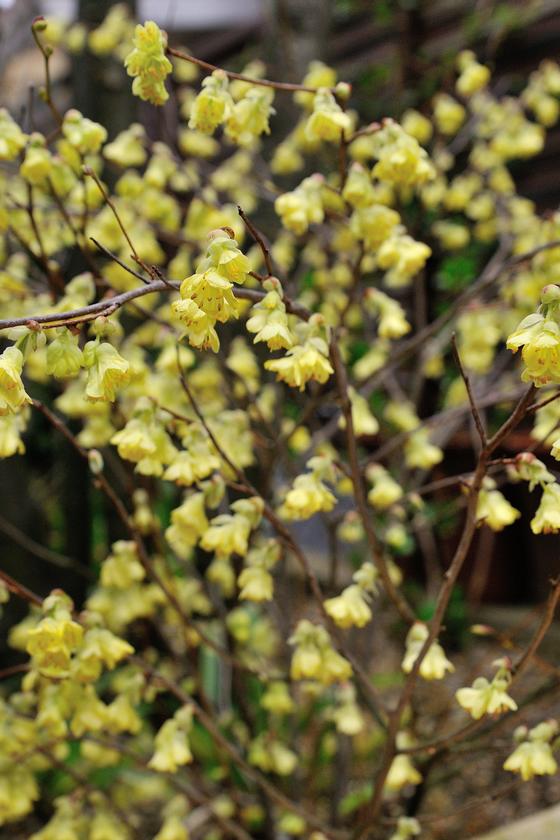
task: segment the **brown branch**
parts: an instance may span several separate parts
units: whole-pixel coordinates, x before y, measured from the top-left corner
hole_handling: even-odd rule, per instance
[[[273,274],[273,269],[270,251],[261,232],[257,229],[247,216],[241,207],[237,205],[238,213],[250,234],[260,248],[262,253],[267,273],[267,277],[271,277]]]
[[[93,237],[89,237],[96,247],[106,256],[116,263],[127,272],[145,284],[149,284],[151,282],[149,278],[146,278],[138,272],[137,272],[129,266],[116,255],[100,243]]]
[[[107,192],[104,186],[92,167],[85,165],[82,168],[83,173],[93,179],[97,186],[104,200],[111,210],[124,237],[132,252],[131,256],[137,264],[141,266],[149,275],[153,277],[153,273],[139,256],[131,239],[121,219],[117,209],[113,201]]]
[[[180,687],[167,677],[158,673],[141,659],[135,658],[137,663],[157,680],[182,703],[193,706],[194,713],[215,741],[245,775],[253,781],[273,801],[278,805],[301,816],[309,825],[323,832],[327,838],[334,840],[344,837],[346,833],[328,828],[313,812],[309,811],[288,797],[259,771],[245,760],[238,750],[223,734],[213,720],[192,697],[184,692]]]
[[[541,619],[528,646],[517,662],[511,669],[512,679],[510,685],[514,682],[527,667],[539,648],[553,620],[560,596],[560,578],[552,582],[552,588],[547,600]],[[424,752],[432,754],[444,751],[453,744],[461,741],[476,731],[487,722],[483,717],[479,720],[474,720],[445,737],[401,750],[400,752],[410,754]]]
[[[487,439],[486,434],[474,396],[469,378],[463,365],[458,349],[456,337],[454,332],[451,338],[452,351],[462,379],[463,379],[467,393],[471,411],[476,428],[483,448],[486,446]]]
[[[504,260],[499,256],[503,249],[498,250],[480,275],[441,315],[409,339],[404,341],[395,351],[392,355],[390,361],[385,367],[371,375],[360,387],[369,396],[376,387],[377,383],[427,341],[433,335],[438,332],[454,318],[456,314],[464,308],[467,303],[490,287],[499,277],[502,273],[532,259],[540,253],[550,249],[560,247],[560,240],[555,240],[536,247],[522,254],[516,255]]]
[[[7,520],[0,514],[0,530],[16,543],[29,553],[37,557],[62,568],[71,568],[81,575],[87,578],[91,577],[90,571],[67,556],[43,546],[24,533],[12,523]]]
[[[517,678],[528,665],[540,646],[553,620],[558,602],[560,598],[560,578],[551,581],[552,588],[547,601],[540,623],[529,645],[512,670],[512,677]]]
[[[0,579],[9,591],[22,599],[35,606],[42,606],[43,599],[27,587],[13,578],[7,573],[0,569]]]
[[[45,85],[43,97],[58,125],[61,126],[63,121],[62,115],[55,104],[52,97],[52,87],[49,62],[53,52],[52,47],[43,45],[38,34],[42,27],[42,23],[46,24],[44,16],[38,16],[32,21],[31,30],[33,38],[44,59],[45,71]]]
[[[339,397],[345,424],[348,454],[356,504],[363,524],[371,556],[380,575],[387,594],[403,620],[408,624],[412,624],[416,619],[414,612],[392,582],[384,557],[383,552],[373,528],[371,514],[368,507],[359,462],[356,438],[353,423],[351,403],[348,392],[348,383],[346,371],[340,355],[336,333],[334,331],[330,344],[330,353],[339,391]]]
[[[372,796],[368,804],[364,819],[356,831],[353,840],[365,840],[378,818],[383,802],[383,793],[386,779],[396,752],[396,737],[400,728],[402,715],[412,697],[417,678],[423,661],[431,646],[438,637],[453,588],[465,560],[476,529],[476,513],[478,498],[491,456],[503,440],[525,415],[534,393],[532,384],[521,399],[510,417],[487,442],[481,450],[470,488],[463,531],[454,555],[444,577],[426,639],[408,675],[396,706],[389,714],[389,723],[385,748]]]
[[[243,469],[237,466],[226,453],[209,426],[189,386],[181,366],[177,347],[177,361],[181,383],[195,413],[205,429],[218,453],[239,480],[239,491],[261,498],[263,505],[263,515],[270,523],[285,546],[296,557],[325,623],[336,640],[340,650],[350,663],[355,673],[368,707],[381,726],[385,727],[385,716],[379,700],[368,676],[341,637],[337,627],[325,609],[323,595],[320,584],[307,556],[289,530],[255,486],[251,483]]]
[[[278,82],[265,79],[252,78],[243,74],[222,70],[228,78],[243,81],[254,85],[267,87],[282,91],[295,92],[299,91],[313,93],[317,93],[318,89],[300,84],[283,82]],[[211,73],[222,69],[210,63],[171,47],[167,47],[166,52],[175,57],[190,62]],[[336,88],[330,88],[332,93],[336,94]]]
[[[135,544],[140,562],[149,578],[162,590],[170,606],[177,614],[185,626],[194,630],[199,636],[202,642],[230,665],[239,669],[247,671],[251,670],[223,649],[208,636],[196,621],[191,618],[185,611],[174,593],[152,564],[143,540],[140,534],[134,525],[128,512],[103,473],[93,476],[93,484],[103,493],[110,503]],[[57,416],[46,406],[35,399],[33,405],[66,439],[78,454],[86,460],[90,460],[88,450],[81,446],[71,432]]]

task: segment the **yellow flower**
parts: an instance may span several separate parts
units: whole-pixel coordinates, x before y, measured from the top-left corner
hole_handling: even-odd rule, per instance
[[[331,91],[326,88],[320,88],[315,95],[312,114],[308,118],[305,129],[306,137],[311,140],[323,140],[336,143],[340,141],[344,134],[351,129],[352,122],[350,116],[344,112],[335,99]]]
[[[280,509],[280,515],[287,519],[294,520],[308,519],[320,511],[331,511],[336,503],[336,498],[316,475],[312,473],[307,473],[297,477],[294,481],[293,486],[288,492]]]
[[[82,365],[83,356],[78,344],[77,336],[73,336],[68,329],[63,329],[58,331],[56,336],[52,342],[47,346],[47,372],[57,378],[62,378],[71,377],[77,375]]]
[[[86,388],[86,398],[92,401],[103,401],[114,402],[118,388],[123,387],[128,383],[130,376],[130,363],[124,359],[112,345],[106,342],[100,342],[96,339],[87,343],[83,351],[83,362],[88,371],[88,378]]]
[[[276,199],[274,206],[276,213],[280,216],[283,226],[297,235],[303,235],[308,229],[310,224],[323,222],[324,216],[321,195],[321,190],[323,182],[323,177],[316,174],[304,179],[295,190],[283,194]]]
[[[288,776],[293,772],[297,764],[298,758],[295,754],[280,742],[271,737],[268,733],[262,733],[253,740],[250,745],[248,755],[249,763],[260,768],[262,771],[275,773],[282,776]]]
[[[232,510],[236,511],[234,515],[228,514],[222,514],[212,519],[208,528],[200,542],[201,547],[207,551],[214,551],[218,554],[228,556],[232,554],[243,556],[247,554],[249,536],[252,528],[257,526],[262,510],[262,500],[255,498],[234,502],[231,506]]]
[[[21,412],[15,415],[11,414],[7,414],[3,415],[0,410],[0,458],[5,458],[10,457],[16,454],[23,454],[25,451],[25,446],[20,436],[26,425],[25,412]]]
[[[491,683],[484,677],[477,677],[470,688],[461,688],[454,694],[460,706],[468,711],[473,719],[478,720],[485,715],[497,715],[508,710],[517,710],[517,704],[507,693],[507,689],[511,681],[511,671],[501,663],[499,668]]]
[[[344,589],[339,596],[325,600],[324,605],[326,611],[333,620],[339,627],[348,628],[353,626],[358,627],[363,627],[371,620],[372,614],[363,590],[358,584],[352,584]]]
[[[403,113],[401,121],[402,127],[407,134],[415,138],[421,145],[426,145],[432,137],[433,132],[433,128],[430,120],[418,111],[414,109],[409,109]]]
[[[443,458],[443,452],[439,447],[429,442],[429,433],[427,429],[421,428],[411,434],[404,446],[404,452],[406,464],[409,468],[428,469],[441,462]]]
[[[513,772],[519,773],[525,782],[537,775],[554,775],[558,768],[557,762],[554,758],[550,741],[555,737],[558,730],[558,726],[555,721],[542,723],[528,732],[528,740],[523,740],[510,756],[506,760],[503,765],[504,769]],[[515,734],[527,737],[525,728],[519,728]]]
[[[318,336],[312,336],[307,339],[304,344],[299,344],[289,349],[287,353],[283,358],[266,361],[264,365],[266,369],[276,372],[278,379],[285,382],[292,387],[296,387],[303,391],[308,381],[315,380],[324,384],[334,372],[328,357],[328,348],[326,342]]]
[[[405,335],[410,331],[411,327],[406,318],[403,307],[394,299],[377,289],[373,288],[367,288],[364,300],[368,310],[379,317],[378,328],[378,334],[380,338],[393,339],[397,339]]]
[[[228,120],[232,114],[234,105],[229,89],[228,76],[221,70],[216,70],[202,81],[202,89],[194,101],[189,122],[189,128],[200,131],[205,134],[212,134],[218,126]]]
[[[73,662],[72,675],[80,680],[93,681],[98,679],[104,666],[112,671],[121,660],[134,653],[134,649],[128,642],[119,638],[106,628],[98,627],[92,627],[87,630],[77,655]]]
[[[256,602],[273,600],[273,578],[269,571],[278,561],[280,554],[280,546],[273,538],[259,543],[249,551],[245,559],[245,566],[238,578],[238,584],[240,588],[239,599],[244,600],[250,600]]]
[[[288,349],[292,347],[295,342],[295,338],[288,325],[288,318],[285,306],[281,296],[281,287],[278,281],[274,282],[275,277],[265,281],[264,288],[269,289],[263,299],[253,306],[251,318],[247,320],[246,327],[249,332],[256,333],[253,343],[265,342],[270,350]]]
[[[295,706],[294,702],[290,696],[288,687],[285,682],[277,681],[273,681],[267,687],[260,700],[260,704],[263,708],[272,713],[281,715],[290,713],[294,710]]]
[[[112,436],[111,443],[116,445],[120,456],[136,464],[136,471],[143,475],[161,476],[165,465],[172,461],[176,454],[176,450],[162,424],[157,420],[154,407],[147,399],[143,398],[138,402],[133,415],[124,428]]]
[[[421,826],[417,819],[412,817],[399,817],[397,823],[397,830],[388,840],[406,840],[421,833]]]
[[[185,501],[171,513],[171,525],[167,528],[165,535],[167,540],[175,552],[182,558],[187,558],[190,554],[191,550],[197,543],[200,538],[208,529],[208,521],[206,515],[204,493],[195,493],[186,497]]]
[[[175,713],[174,717],[165,721],[155,737],[155,751],[147,766],[159,772],[175,773],[180,766],[190,763],[193,759],[188,740],[188,734],[192,725],[192,707],[186,706]]]
[[[458,66],[461,72],[456,84],[456,89],[458,94],[463,97],[469,97],[486,87],[490,79],[490,72],[489,68],[477,62],[474,53],[468,50],[460,52],[457,60]]]
[[[478,496],[477,505],[476,518],[477,524],[481,525],[485,524],[495,531],[501,531],[506,526],[511,524],[522,515],[520,512],[512,506],[502,494],[502,493],[495,489],[495,483],[492,479],[486,478]]]
[[[167,44],[165,33],[161,31],[155,22],[147,21],[143,26],[139,24],[135,27],[133,40],[134,48],[126,57],[124,62],[129,76],[135,77],[132,89],[135,95],[156,105],[162,105],[169,98],[164,83],[166,77],[173,69],[170,60],[164,55]]]
[[[399,124],[391,120],[386,120],[382,129],[373,135],[373,147],[375,155],[378,159],[372,171],[374,177],[400,187],[420,185],[434,177],[435,171],[426,152],[414,137],[410,136]]]
[[[400,754],[393,759],[390,769],[385,782],[385,790],[389,792],[395,792],[407,785],[418,785],[422,780],[422,775],[414,766],[408,755]]]
[[[26,151],[25,157],[19,169],[21,175],[27,182],[33,186],[39,186],[44,185],[52,170],[52,158],[50,152],[46,147],[44,137],[38,133],[34,133],[30,136]]]
[[[375,199],[375,191],[368,173],[360,163],[354,162],[350,168],[342,191],[342,195],[345,201],[355,208],[360,207],[365,207],[373,203]]]
[[[433,642],[423,659],[419,670],[420,676],[427,680],[443,679],[447,671],[454,672],[454,666],[446,657],[442,647],[437,642]],[[405,673],[410,673],[427,638],[429,632],[427,626],[420,622],[415,622],[408,632],[406,640],[406,651],[402,663],[402,668]]]
[[[389,269],[384,280],[386,286],[393,288],[399,288],[408,284],[412,279],[425,265],[432,252],[430,247],[423,243],[416,241],[411,236],[398,234],[391,236],[380,245],[377,255],[377,265],[383,269]]]
[[[537,313],[527,316],[519,325],[517,329],[508,337],[506,347],[514,352],[523,345],[522,356],[525,368],[522,374],[523,381],[532,381],[536,387],[540,387],[551,382],[560,382],[560,327],[556,321]]]
[[[551,483],[544,487],[539,506],[531,523],[531,529],[534,534],[547,533],[557,533],[560,529],[560,485],[557,483]]]
[[[391,506],[401,498],[403,494],[402,489],[398,483],[388,472],[385,468],[378,464],[374,464],[369,466],[366,473],[368,480],[372,482],[372,487],[368,493],[368,501],[371,506],[382,511]]]
[[[71,145],[75,148],[83,155],[96,153],[107,138],[107,131],[102,125],[84,117],[77,109],[71,109],[65,114],[62,126],[62,134],[67,138]]]
[[[225,131],[226,136],[241,146],[251,146],[257,137],[264,133],[270,134],[269,119],[275,112],[271,104],[274,97],[274,91],[270,88],[253,86],[245,94],[233,107],[232,113],[227,120]]]
[[[305,619],[299,622],[295,631],[289,639],[289,644],[295,646],[291,664],[291,677],[296,680],[303,679],[317,680],[326,686],[336,682],[345,682],[351,677],[352,670],[349,662],[334,650],[328,633],[323,626],[315,625]]]
[[[119,540],[112,544],[111,553],[103,563],[101,569],[100,579],[102,587],[112,587],[125,590],[135,583],[144,580],[145,572],[138,559],[136,544],[132,541]]]
[[[23,366],[23,355],[18,348],[12,346],[5,349],[0,356],[0,416],[15,413],[31,400],[25,390],[21,377]]]
[[[440,132],[445,135],[450,136],[455,134],[464,122],[466,115],[465,108],[459,103],[447,94],[438,94],[435,100],[434,107],[434,120],[437,127]]]
[[[146,135],[143,126],[139,123],[132,123],[128,128],[118,134],[113,141],[105,145],[103,149],[103,155],[106,159],[123,167],[141,166],[146,162],[147,154],[144,145],[146,141]]]
[[[0,160],[13,161],[25,146],[27,140],[26,136],[5,108],[0,108]]]
[[[394,210],[379,204],[356,209],[350,219],[350,229],[354,235],[363,242],[367,251],[376,252],[380,246],[391,234],[400,221],[400,215]]]
[[[83,631],[81,625],[74,621],[71,616],[72,602],[65,596],[61,596],[55,592],[43,602],[43,609],[45,616],[32,628],[27,632],[26,649],[32,658],[34,667],[46,677],[59,678],[68,675],[72,655],[77,649],[82,641]]]

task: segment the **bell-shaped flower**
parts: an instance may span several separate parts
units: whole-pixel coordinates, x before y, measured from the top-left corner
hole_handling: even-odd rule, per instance
[[[83,352],[83,364],[88,370],[88,377],[86,387],[86,398],[92,401],[103,401],[114,402],[117,389],[123,387],[128,383],[130,376],[130,366],[128,361],[122,357],[110,343],[91,340],[85,346]]]
[[[455,695],[458,702],[476,721],[485,715],[497,715],[509,710],[517,710],[517,703],[506,693],[511,680],[511,674],[506,663],[499,661],[500,667],[491,682],[484,677],[477,677],[470,688],[460,688]]]
[[[546,485],[543,490],[540,503],[535,514],[531,522],[531,529],[534,534],[540,534],[557,533],[560,529],[560,485],[555,482]]]
[[[454,667],[445,655],[443,648],[435,640],[430,646],[421,663],[419,672],[421,677],[427,680],[443,679],[447,671],[454,672]],[[424,623],[416,622],[411,626],[406,639],[406,651],[402,663],[402,670],[406,673],[410,673],[429,634],[428,628]]]
[[[24,405],[32,401],[26,392],[21,377],[23,366],[23,355],[17,347],[11,346],[5,349],[0,356],[0,416],[18,412]]]

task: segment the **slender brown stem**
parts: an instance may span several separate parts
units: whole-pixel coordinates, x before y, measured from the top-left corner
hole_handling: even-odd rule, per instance
[[[238,204],[237,209],[240,216],[250,234],[260,248],[262,253],[268,277],[273,276],[273,269],[270,251],[264,239],[263,235],[250,220],[242,209]]]
[[[340,401],[345,424],[348,454],[355,499],[365,532],[372,558],[379,573],[388,596],[393,603],[402,619],[409,625],[415,622],[415,613],[392,582],[384,557],[383,552],[373,528],[371,515],[368,507],[360,469],[356,438],[354,430],[351,401],[348,392],[348,384],[346,370],[342,361],[335,332],[330,343],[330,352],[336,379],[338,384]]]
[[[43,599],[27,587],[13,578],[7,573],[0,569],[0,579],[9,591],[22,599],[35,606],[41,606],[43,602]]]
[[[247,763],[236,747],[232,744],[220,730],[213,720],[191,696],[187,694],[175,683],[164,675],[160,674],[141,659],[135,658],[136,662],[159,682],[182,703],[193,706],[194,712],[202,725],[207,729],[214,741],[232,760],[239,769],[269,796],[271,800],[281,807],[300,815],[311,826],[323,832],[325,836],[334,840],[339,837],[343,837],[345,833],[328,828],[317,816],[289,798],[253,766]]]
[[[135,527],[121,499],[119,498],[103,473],[94,476],[93,483],[105,496],[113,507],[122,523],[130,535],[135,544],[140,562],[147,574],[163,592],[170,606],[177,614],[185,626],[196,631],[203,643],[230,665],[243,670],[252,670],[224,650],[207,635],[197,622],[188,615],[173,592],[151,562],[150,558],[141,535]],[[34,399],[33,405],[66,439],[74,449],[82,458],[89,460],[88,450],[80,445],[74,436],[59,418],[46,406]]]
[[[52,48],[49,46],[44,46],[41,41],[38,34],[41,22],[46,20],[42,15],[34,19],[31,28],[33,38],[44,59],[45,73],[45,77],[44,100],[51,111],[58,125],[61,126],[63,121],[62,115],[53,101],[52,92],[52,86],[50,74],[50,58],[52,54]]]
[[[153,273],[139,256],[133,243],[122,221],[115,205],[101,181],[93,169],[89,166],[83,166],[83,173],[93,179],[105,201],[113,213],[118,225],[132,252],[131,256],[137,264],[141,266],[149,275],[153,277]]]
[[[283,82],[279,82],[263,79],[253,78],[239,73],[223,70],[228,78],[243,81],[254,85],[267,87],[282,91],[293,92],[300,91],[312,93],[316,93],[318,89],[300,84]],[[166,53],[175,57],[192,63],[209,72],[213,72],[222,69],[210,63],[171,47],[167,47]],[[336,88],[330,88],[332,93],[336,92]]]
[[[218,453],[239,481],[239,491],[261,498],[263,505],[263,515],[271,524],[282,542],[298,561],[312,594],[331,633],[335,637],[342,654],[348,659],[355,673],[364,697],[372,713],[381,726],[385,727],[385,713],[368,676],[352,652],[342,639],[336,626],[326,611],[324,604],[324,599],[320,584],[307,556],[292,534],[259,491],[249,480],[243,469],[234,464],[222,447],[208,424],[191,390],[181,366],[177,348],[177,359],[181,383],[195,413],[205,429]]]
[[[443,582],[437,599],[433,617],[429,625],[427,637],[408,675],[395,708],[390,712],[385,747],[372,796],[365,812],[365,816],[354,836],[354,840],[365,840],[369,835],[378,818],[382,805],[385,782],[396,752],[396,739],[404,711],[411,699],[423,660],[431,646],[438,637],[453,588],[468,553],[476,528],[476,513],[479,495],[491,456],[495,450],[525,415],[534,393],[534,386],[530,386],[508,419],[481,450],[470,487],[464,526],[457,548],[450,564],[443,577]]]
[[[151,283],[150,279],[145,277],[138,272],[137,272],[129,266],[116,255],[99,242],[94,237],[90,237],[90,239],[99,250],[116,263],[127,272],[145,284]]]
[[[459,354],[456,337],[454,332],[451,338],[451,344],[454,357],[461,376],[464,382],[467,393],[472,415],[480,440],[482,447],[486,446],[487,439],[486,434],[474,396],[469,377],[466,372]]]

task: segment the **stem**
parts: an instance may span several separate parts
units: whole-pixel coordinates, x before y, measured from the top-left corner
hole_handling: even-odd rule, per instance
[[[465,523],[461,537],[450,565],[444,574],[444,578],[437,600],[433,618],[430,623],[428,635],[407,678],[396,706],[390,713],[385,748],[372,797],[366,809],[366,815],[354,836],[354,840],[365,840],[378,818],[383,802],[384,785],[396,752],[396,739],[401,723],[402,716],[411,699],[422,662],[432,644],[438,637],[453,588],[466,558],[476,529],[476,513],[479,494],[491,455],[509,433],[523,418],[534,394],[534,387],[532,384],[521,399],[510,417],[481,450],[469,492]]]
[[[356,504],[363,524],[371,556],[379,572],[387,594],[402,618],[407,624],[412,624],[416,619],[414,612],[392,582],[383,554],[382,548],[374,531],[368,506],[360,469],[356,439],[353,422],[351,402],[348,393],[348,383],[346,370],[341,358],[337,340],[334,332],[330,344],[330,352],[336,379],[338,384],[342,412],[345,422],[348,454]]]
[[[52,86],[50,74],[50,68],[49,64],[53,49],[49,46],[45,47],[40,40],[36,24],[40,23],[46,19],[42,16],[34,18],[31,28],[33,38],[44,59],[45,73],[45,78],[44,99],[59,126],[64,122],[61,114],[54,102],[52,96]]]
[[[260,232],[249,219],[241,207],[238,204],[237,208],[239,215],[247,228],[250,234],[261,249],[267,273],[267,277],[271,277],[273,274],[272,262],[269,248],[265,242],[263,236]]]
[[[246,75],[224,70],[210,63],[171,47],[167,47],[166,52],[168,54],[196,65],[203,69],[212,73],[217,70],[222,70],[228,78],[243,81],[254,85],[272,88],[276,90],[292,92],[300,91],[312,93],[317,93],[318,88],[311,87],[295,83],[279,82],[264,79],[252,78]],[[336,93],[336,88],[328,88],[332,93]]]

